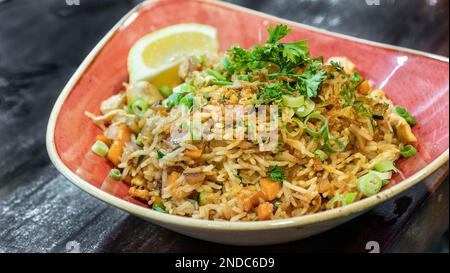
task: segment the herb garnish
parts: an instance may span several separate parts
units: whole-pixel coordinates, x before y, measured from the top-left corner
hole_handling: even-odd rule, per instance
[[[159,150],[158,149],[157,154],[158,159],[161,159],[166,155],[163,153]]]
[[[233,174],[234,177],[238,179],[242,182],[243,181],[243,177],[238,174]]]
[[[274,103],[277,103],[281,101],[281,97],[283,92],[283,88],[287,87],[282,83],[271,83],[267,85],[263,87],[262,87],[260,92],[256,94],[256,105],[262,105]]]
[[[227,52],[227,56],[222,63],[229,76],[236,73],[239,74],[237,78],[246,79],[245,75],[250,74],[257,69],[266,69],[274,73],[269,75],[270,79],[275,79],[280,76],[290,78],[289,83],[282,79],[278,84],[271,83],[266,86],[262,86],[261,90],[256,99],[256,104],[271,103],[277,102],[283,93],[296,91],[300,94],[310,98],[316,97],[321,84],[326,78],[326,73],[320,70],[323,63],[323,57],[312,59],[310,56],[308,45],[306,41],[300,41],[288,43],[281,43],[280,40],[287,36],[292,31],[285,25],[280,24],[274,27],[268,27],[269,38],[264,45],[258,45],[249,50],[244,49],[238,46],[235,46]],[[298,74],[296,69],[303,68],[303,74]]]
[[[330,62],[330,63],[333,67],[336,72],[342,72],[344,69],[341,65],[340,63],[333,61]]]
[[[273,182],[274,181],[277,182],[285,180],[286,178],[281,167],[277,166],[274,166],[269,172],[269,176]]]

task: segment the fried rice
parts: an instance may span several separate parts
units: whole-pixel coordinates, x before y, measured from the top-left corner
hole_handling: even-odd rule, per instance
[[[371,82],[362,78],[351,61],[344,57],[334,57],[326,62],[319,61],[314,73],[319,73],[322,77],[317,86],[317,95],[311,96],[295,86],[297,80],[307,72],[312,63],[302,63],[285,75],[274,65],[269,64],[240,71],[227,70],[224,60],[233,61],[233,51],[222,54],[191,56],[181,64],[179,71],[183,84],[174,88],[166,99],[157,88],[148,82],[125,83],[123,91],[105,100],[100,106],[100,115],[85,113],[105,132],[96,139],[107,146],[107,153],[103,155],[115,165],[115,178],[129,184],[129,194],[160,212],[201,219],[225,221],[249,221],[281,219],[315,213],[350,204],[378,192],[368,193],[362,187],[362,180],[371,174],[380,175],[383,187],[387,185],[395,167],[385,170],[381,166],[398,161],[408,144],[416,141],[407,117],[387,98],[382,90],[373,89]],[[227,125],[225,112],[229,106],[258,107],[264,104],[276,107],[276,145],[262,147],[268,142],[268,137],[252,136],[251,118],[258,110],[249,110],[239,118],[231,117],[233,125]],[[235,138],[224,135],[225,128],[232,128],[234,132],[242,128],[243,137]],[[302,97],[312,108],[305,105],[298,107],[296,98]],[[188,133],[180,137],[173,134],[184,126]],[[259,128],[263,121],[258,119],[253,125]],[[182,101],[189,95],[191,99]]]

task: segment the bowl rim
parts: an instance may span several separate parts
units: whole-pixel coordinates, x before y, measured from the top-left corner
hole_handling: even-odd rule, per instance
[[[118,21],[113,27],[100,41],[88,55],[77,69],[61,92],[53,108],[47,125],[46,142],[47,151],[52,162],[60,173],[80,189],[108,204],[142,218],[168,226],[174,225],[184,227],[201,229],[237,231],[266,230],[297,227],[322,222],[360,213],[395,196],[418,183],[431,174],[448,161],[449,157],[449,148],[425,167],[406,179],[401,181],[392,187],[381,192],[374,196],[366,198],[347,206],[313,214],[294,217],[286,219],[254,222],[236,222],[195,219],[187,217],[161,213],[119,198],[96,187],[81,178],[73,172],[63,163],[57,151],[54,136],[56,122],[64,102],[86,70],[117,30],[125,27],[132,22],[141,9],[158,2],[166,0],[145,0],[133,8]],[[418,55],[449,63],[449,59],[443,56],[411,49],[371,41],[325,30],[280,18],[229,3],[212,0],[191,0],[197,2],[207,2],[211,4],[249,13],[279,21],[336,37],[341,38],[374,46]]]

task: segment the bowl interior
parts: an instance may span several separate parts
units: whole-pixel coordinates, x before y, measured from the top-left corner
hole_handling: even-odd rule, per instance
[[[128,187],[124,183],[111,180],[107,174],[112,167],[107,161],[94,155],[90,150],[97,134],[102,132],[84,115],[85,110],[98,115],[101,101],[122,90],[122,84],[128,80],[127,65],[127,57],[129,49],[142,36],[157,29],[179,23],[200,23],[214,26],[219,30],[221,50],[225,50],[235,43],[245,47],[264,42],[268,36],[266,30],[267,26],[281,23],[279,19],[207,1],[170,0],[172,1],[157,1],[150,3],[132,15],[117,29],[112,37],[104,45],[96,57],[82,74],[61,105],[54,130],[54,141],[59,158],[75,174],[87,182],[104,191],[131,202],[145,206],[127,195]],[[397,104],[408,108],[417,119],[419,124],[413,129],[418,139],[417,147],[418,156],[399,162],[400,172],[392,182],[391,186],[409,177],[427,165],[448,149],[449,136],[449,66],[447,62],[392,48],[385,48],[323,32],[295,24],[289,24],[293,31],[286,41],[308,40],[313,55],[328,58],[332,56],[346,56],[353,61],[364,76],[374,82],[376,87],[383,88],[389,98]]]

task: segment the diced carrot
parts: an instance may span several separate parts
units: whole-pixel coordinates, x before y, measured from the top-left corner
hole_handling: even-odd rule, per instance
[[[265,200],[265,196],[263,192],[257,192],[251,196],[244,199],[243,203],[244,205],[244,211],[249,212],[247,211],[251,211],[253,207],[259,204],[260,204],[261,200]]]
[[[191,193],[189,192],[184,190],[176,185],[175,183],[179,178],[182,175],[179,173],[174,171],[167,177],[167,181],[168,189],[170,192],[173,199],[178,200],[184,199]]]
[[[114,140],[108,152],[107,157],[115,166],[119,165],[121,158],[120,160],[123,150],[124,142],[118,140]]]
[[[149,191],[145,189],[141,189],[137,187],[130,187],[129,190],[129,194],[134,197],[138,198],[142,200],[149,201],[150,199],[150,195]]]
[[[252,199],[251,197],[246,197],[243,202],[244,210],[244,211],[248,212],[249,211],[253,208],[253,204]]]
[[[112,145],[111,144],[110,140],[104,135],[97,135],[96,138],[96,140],[101,141],[107,145],[108,146]]]
[[[112,143],[108,152],[107,157],[113,164],[117,166],[120,162],[124,147],[125,143],[129,141],[130,139],[130,131],[126,125],[122,124],[120,125],[119,126],[119,133],[116,139],[114,139],[113,143]]]
[[[362,82],[357,88],[358,93],[365,95],[368,95],[372,90],[372,88],[368,80],[366,80]]]
[[[268,178],[262,178],[259,183],[261,187],[262,191],[265,195],[267,201],[271,201],[277,198],[278,192],[280,191],[281,187],[281,183],[279,182],[275,182]]]
[[[168,186],[172,186],[175,182],[181,175],[180,173],[174,171],[168,176],[167,180],[167,184]]]
[[[257,207],[256,212],[259,219],[260,220],[267,220],[271,219],[273,211],[273,204],[269,203],[264,203],[262,204],[261,204]]]
[[[200,158],[202,154],[202,150],[185,150],[184,155],[191,158],[192,159],[198,159]]]
[[[129,141],[131,138],[131,133],[129,128],[124,124],[120,124],[119,127],[119,133],[117,139],[121,140],[125,142]]]

